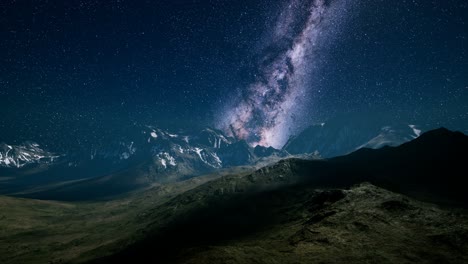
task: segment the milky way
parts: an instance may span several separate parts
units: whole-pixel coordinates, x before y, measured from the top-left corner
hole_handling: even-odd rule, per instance
[[[272,146],[280,149],[297,126],[298,120],[302,118],[304,108],[310,93],[311,88],[309,84],[310,77],[310,69],[314,67],[314,54],[318,51],[317,44],[325,35],[323,26],[330,19],[336,17],[336,10],[328,1],[320,0],[307,1],[299,0],[292,0],[284,9],[279,16],[267,45],[268,52],[262,56],[255,82],[248,86],[227,108],[218,126],[227,133],[239,139],[243,139],[252,145]]]

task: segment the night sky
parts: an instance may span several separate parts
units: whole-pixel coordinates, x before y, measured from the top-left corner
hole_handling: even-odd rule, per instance
[[[136,122],[168,126],[213,126],[250,143],[280,147],[290,135],[296,133],[308,125],[348,113],[382,113],[392,122],[402,121],[468,130],[468,3],[464,0],[403,0],[397,1],[375,0],[268,0],[234,1],[230,0],[112,1],[24,1],[2,0],[0,4],[0,104],[2,111],[0,121],[1,136],[6,140],[19,136],[30,139],[72,133],[66,128],[86,126],[98,132],[105,123],[119,124]]]

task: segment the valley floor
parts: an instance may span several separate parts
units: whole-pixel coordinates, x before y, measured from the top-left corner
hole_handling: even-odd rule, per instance
[[[76,203],[39,200],[0,196],[0,263],[57,263],[80,262],[102,255],[110,254],[105,252],[106,246],[118,244],[129,239],[138,230],[143,228],[149,223],[134,221],[148,210],[167,201],[171,198],[209,180],[213,176],[209,175],[179,183],[157,186],[143,192],[131,194],[124,198],[101,202],[86,202]]]

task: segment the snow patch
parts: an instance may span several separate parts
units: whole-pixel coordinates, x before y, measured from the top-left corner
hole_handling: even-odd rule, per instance
[[[201,160],[205,162],[201,154],[201,152],[204,150],[202,149],[197,147],[197,148],[194,149],[194,150],[198,155]]]
[[[216,153],[213,153],[213,157],[215,160],[219,168],[222,166],[222,162],[221,160]]]
[[[185,153],[184,152],[184,149],[179,145],[175,145],[175,147],[174,147],[176,151],[177,151],[181,154]]]
[[[125,152],[121,154],[120,159],[125,159],[126,160],[130,158],[130,154],[126,152]]]
[[[166,133],[169,137],[173,138],[177,138],[179,136],[175,134]]]
[[[122,142],[119,144],[127,149],[122,153],[120,154],[120,158],[121,160],[125,160],[129,159],[132,155],[136,153],[137,148],[135,146],[134,148],[134,143],[133,141],[129,144],[128,145],[123,142]]]
[[[165,152],[160,152],[158,155],[159,161],[160,159],[161,164],[165,169],[169,166],[175,166],[177,165],[174,157],[172,157],[169,153]]]
[[[193,151],[199,156],[200,160],[209,166],[215,168],[221,168],[222,166],[222,162],[216,153],[208,153],[205,151],[206,152],[202,154],[202,153],[204,150],[200,148],[197,147],[192,150]],[[213,164],[209,162],[206,158],[208,155],[212,157],[215,160],[216,164]]]
[[[415,125],[409,125],[409,126],[413,131],[417,138],[418,137],[421,135],[422,131],[423,130],[417,129]]]

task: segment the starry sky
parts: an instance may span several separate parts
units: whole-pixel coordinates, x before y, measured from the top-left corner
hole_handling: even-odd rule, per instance
[[[168,126],[213,126],[250,143],[281,147],[290,135],[295,134],[308,125],[348,113],[381,113],[391,122],[402,121],[468,130],[468,74],[467,41],[468,3],[463,0],[432,1],[426,0],[254,0],[248,1],[214,0],[103,1],[5,0],[0,2],[0,127],[2,139],[48,137],[52,138],[60,134],[74,134],[70,131],[82,126],[92,131],[103,130],[107,126],[136,122]]]

